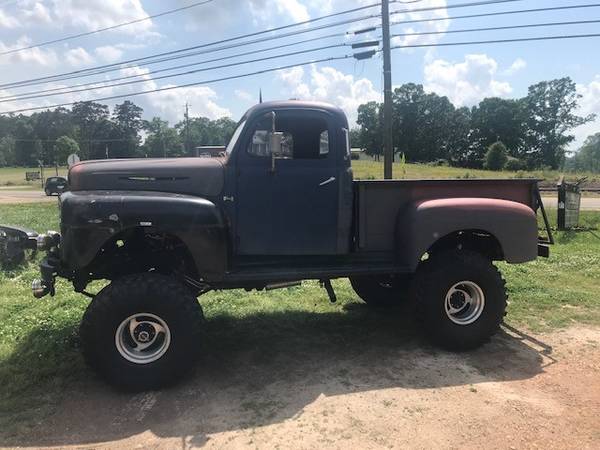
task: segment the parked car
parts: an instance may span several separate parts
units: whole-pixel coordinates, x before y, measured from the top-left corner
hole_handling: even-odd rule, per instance
[[[54,293],[56,276],[71,280],[75,291],[93,297],[79,328],[83,351],[86,361],[111,383],[134,390],[159,387],[179,377],[193,365],[201,350],[203,323],[198,296],[213,289],[269,289],[288,286],[307,279],[321,280],[332,302],[336,300],[330,279],[348,277],[357,295],[369,305],[386,306],[413,299],[426,331],[435,343],[452,350],[471,350],[483,344],[497,331],[506,311],[507,297],[504,280],[493,262],[523,263],[549,254],[548,241],[538,238],[537,211],[543,209],[535,179],[353,181],[348,122],[341,109],[321,103],[291,101],[263,103],[250,109],[242,118],[222,158],[195,158],[86,161],[70,168],[70,191],[61,196],[61,232],[39,236],[38,248],[49,252],[41,264],[41,278],[31,286],[36,297]],[[96,295],[86,292],[87,284],[101,278],[111,282]]]
[[[55,195],[59,195],[63,193],[67,189],[68,185],[68,181],[63,177],[56,176],[52,177],[47,177],[44,188],[45,194],[48,196]]]

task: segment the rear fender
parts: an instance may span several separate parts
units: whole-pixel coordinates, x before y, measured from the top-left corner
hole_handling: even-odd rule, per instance
[[[490,234],[497,240],[501,248],[504,260],[510,263],[520,263],[536,259],[538,252],[538,232],[535,211],[523,204],[507,200],[483,198],[449,198],[417,202],[400,212],[397,222],[397,253],[400,264],[415,270],[425,253],[441,239],[464,230],[476,230]]]
[[[136,191],[79,191],[66,193],[61,196],[61,259],[70,270],[77,271],[89,266],[106,243],[126,230],[143,227],[153,232],[164,233],[177,237],[186,246],[194,261],[198,273],[205,279],[220,279],[226,270],[228,244],[224,221],[220,210],[213,202],[202,198],[174,194]]]

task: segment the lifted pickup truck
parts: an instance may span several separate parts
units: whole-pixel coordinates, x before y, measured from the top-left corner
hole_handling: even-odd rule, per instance
[[[61,195],[61,232],[40,235],[37,246],[48,253],[41,265],[42,278],[33,283],[34,296],[54,295],[56,276],[71,280],[76,291],[93,297],[79,328],[86,361],[112,383],[130,389],[154,388],[174,380],[191,367],[201,351],[202,311],[196,297],[210,290],[239,288],[260,290],[287,286],[305,279],[321,280],[333,302],[336,298],[329,280],[347,276],[358,296],[370,305],[383,306],[413,299],[428,335],[441,346],[456,350],[472,349],[484,343],[497,330],[505,313],[507,295],[502,277],[492,262],[524,263],[549,254],[547,245],[539,239],[536,213],[541,204],[536,180],[437,180],[353,181],[347,118],[340,109],[325,104],[292,101],[263,103],[250,109],[241,120],[222,158],[141,159],[90,161],[74,165],[69,172],[70,191]],[[111,280],[96,296],[85,292],[86,285],[96,279]]]

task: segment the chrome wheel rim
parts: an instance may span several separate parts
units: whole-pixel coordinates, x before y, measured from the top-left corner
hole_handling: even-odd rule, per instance
[[[475,283],[471,281],[462,281],[453,285],[448,291],[445,298],[445,311],[449,319],[453,322],[459,325],[469,325],[476,321],[481,315],[485,306],[485,297],[482,289]]]
[[[130,316],[121,322],[116,331],[115,338],[115,343],[118,351],[126,360],[138,364],[147,364],[156,361],[164,355],[170,346],[171,338],[170,330],[165,321],[155,314],[147,313],[138,313]]]

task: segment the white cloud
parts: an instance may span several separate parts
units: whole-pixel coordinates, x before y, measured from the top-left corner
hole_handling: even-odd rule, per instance
[[[454,63],[442,59],[438,59],[426,64],[424,70],[424,84],[426,91],[435,92],[440,95],[448,96],[453,103],[460,106],[472,106],[484,98],[492,96],[501,97],[509,95],[512,91],[510,84],[504,81],[499,81],[496,77],[498,70],[498,65],[495,60],[484,54],[471,54],[465,56],[464,62]]]
[[[310,17],[306,6],[298,0],[273,0],[269,1],[263,0],[250,0],[249,5],[251,13],[255,21],[260,23],[263,22],[271,23],[275,17],[287,17],[296,22],[308,20]]]
[[[52,12],[55,16],[60,18],[60,25],[82,28],[86,30],[93,30],[113,26],[122,23],[142,18],[148,15],[144,9],[140,0],[52,0]],[[119,32],[131,34],[138,34],[149,30],[153,24],[151,20],[147,20],[138,23],[116,29]]]
[[[45,5],[40,2],[36,2],[29,8],[22,8],[20,11],[22,15],[28,23],[34,25],[39,26],[41,23],[45,24],[49,24],[53,22],[50,11]]]
[[[371,81],[365,78],[355,79],[353,75],[346,74],[331,67],[319,68],[315,66],[311,66],[309,74],[301,67],[278,71],[278,77],[284,84],[284,95],[299,99],[329,102],[343,109],[347,115],[351,124],[355,124],[358,106],[366,102],[380,99],[380,94],[375,90]],[[305,75],[308,75],[308,81],[304,80]]]
[[[21,26],[21,24],[19,20],[15,17],[11,16],[6,13],[1,9],[0,10],[0,28],[8,29],[17,28],[17,27]]]
[[[94,62],[94,58],[84,49],[81,47],[77,47],[67,51],[64,56],[67,63],[71,66],[76,67],[80,67],[92,64]]]
[[[401,35],[396,37],[392,38],[392,46],[398,45],[398,46],[434,44],[443,38],[450,25],[449,15],[446,8],[447,4],[447,0],[426,0],[411,4],[401,4],[392,10],[391,24],[400,23],[392,27],[392,34]],[[402,22],[420,20],[424,19],[445,19],[443,20],[431,20],[422,22],[401,24]],[[409,11],[423,8],[443,8],[429,11],[415,12]],[[400,14],[393,14],[393,11],[404,11],[408,9],[408,12]],[[434,34],[414,35],[414,33],[423,33],[423,32],[439,34]],[[409,53],[412,49],[401,50]]]
[[[171,123],[175,123],[183,119],[183,106],[186,102],[190,104],[190,116],[202,116],[212,119],[231,115],[231,111],[217,104],[218,96],[214,89],[204,86],[193,86],[154,93],[144,96],[133,97],[133,101],[139,104],[152,115],[158,115]],[[134,75],[143,75],[144,82],[136,85],[113,88],[115,93],[122,94],[128,92],[143,91],[175,86],[171,84],[159,86],[150,76],[147,68],[132,67],[120,70],[120,73],[125,76]],[[111,95],[104,91],[103,96]]]
[[[579,102],[580,107],[576,113],[582,116],[586,116],[590,114],[596,114],[597,116],[595,121],[589,123],[579,127],[574,130],[574,134],[576,139],[572,146],[572,149],[576,149],[580,147],[588,136],[600,132],[600,73],[588,84],[577,84],[577,92],[582,95],[582,97]]]
[[[527,64],[525,60],[521,58],[517,58],[511,65],[509,68],[504,71],[504,75],[511,76],[527,67]]]
[[[6,55],[0,60],[0,66],[11,64],[26,63],[30,64],[34,63],[43,66],[54,66],[59,61],[54,50],[41,48],[38,47],[17,52]],[[28,46],[32,44],[32,40],[26,36],[21,36],[13,45],[7,45],[0,41],[0,53]]]
[[[105,45],[107,46],[102,46],[95,48],[94,52],[96,56],[105,62],[111,63],[117,61],[121,58],[123,54],[123,50],[117,46]]]
[[[247,102],[250,102],[254,100],[254,97],[248,92],[244,90],[240,89],[236,89],[234,92],[237,98]]]

